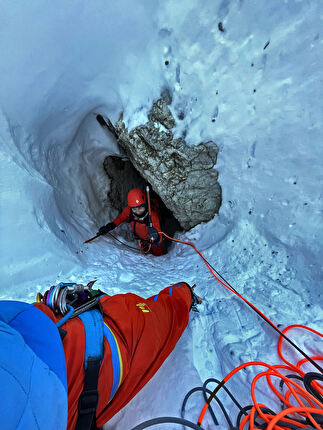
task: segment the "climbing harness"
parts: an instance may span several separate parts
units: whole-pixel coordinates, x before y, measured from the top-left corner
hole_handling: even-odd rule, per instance
[[[99,398],[98,389],[98,381],[100,368],[103,357],[103,334],[104,326],[102,313],[97,309],[92,309],[92,310],[81,313],[79,317],[83,324],[85,332],[85,352],[84,365],[85,375],[83,389],[78,402],[78,418],[75,430],[89,430],[96,429],[96,410]]]
[[[56,286],[52,286],[44,295],[38,293],[36,299],[38,303],[42,303],[46,305],[57,315],[62,315],[62,317],[56,324],[59,330],[62,340],[68,332],[60,327],[70,319],[78,316],[84,327],[85,339],[84,365],[85,375],[83,389],[78,402],[78,419],[75,430],[97,430],[95,417],[99,397],[97,388],[100,368],[103,357],[103,340],[107,340],[111,354],[112,368],[112,387],[109,399],[111,401],[122,381],[123,373],[123,368],[122,359],[118,343],[113,332],[104,320],[100,304],[100,299],[106,294],[99,290],[92,290],[95,280],[90,282],[86,285],[73,283],[61,283]]]
[[[79,398],[78,407],[78,418],[75,430],[96,430],[96,425],[95,414],[98,402],[98,392],[97,387],[100,368],[103,357],[103,343],[104,325],[102,313],[99,306],[99,299],[105,294],[98,290],[92,290],[92,287],[96,280],[90,282],[86,285],[73,283],[60,283],[56,286],[52,286],[44,295],[38,293],[36,299],[37,303],[42,303],[46,305],[57,315],[63,316],[56,324],[63,339],[68,332],[60,328],[69,319],[78,316],[83,323],[85,335],[85,351],[84,366],[85,374],[83,390]]]
[[[140,252],[144,254],[148,254],[150,252],[152,244],[151,245],[151,241],[143,239],[139,239],[138,243],[140,248]]]
[[[128,220],[128,224],[133,223],[133,227],[132,228],[135,239],[139,240],[140,239],[138,235],[137,236],[136,228],[137,224],[147,225],[148,227],[149,223],[148,211],[145,216],[141,218],[135,217],[131,210],[131,213]]]

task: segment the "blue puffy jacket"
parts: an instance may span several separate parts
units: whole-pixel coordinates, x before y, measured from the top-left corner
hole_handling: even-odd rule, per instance
[[[64,351],[58,330],[54,323],[42,312],[32,305],[14,301],[0,301],[0,420],[1,430],[65,430],[67,423],[67,392],[66,369]]]

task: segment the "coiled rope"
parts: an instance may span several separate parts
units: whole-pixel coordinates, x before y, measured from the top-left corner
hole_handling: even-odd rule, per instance
[[[287,429],[296,430],[306,428],[322,429],[323,419],[323,405],[322,401],[323,387],[318,381],[323,382],[323,375],[314,372],[304,373],[300,367],[309,361],[302,359],[295,365],[289,362],[282,353],[282,336],[278,343],[278,352],[285,365],[271,365],[258,361],[248,362],[237,367],[224,378],[225,383],[241,370],[251,366],[264,366],[266,370],[255,376],[251,384],[250,392],[253,404],[242,407],[223,382],[213,378],[208,379],[202,386],[191,389],[184,398],[181,411],[181,418],[173,417],[159,417],[143,422],[131,430],[140,430],[161,424],[170,423],[181,425],[185,428],[190,428],[203,430],[201,426],[206,410],[209,410],[215,426],[220,425],[210,404],[206,404],[196,424],[184,418],[185,408],[189,399],[194,393],[202,391],[206,402],[208,395],[213,393],[206,387],[210,383],[217,383],[219,388],[223,388],[239,411],[234,425],[228,413],[216,394],[211,398],[218,403],[230,430],[244,430],[247,425],[250,430],[262,429],[273,430],[283,430]],[[260,380],[265,378],[268,388],[276,395],[277,405],[281,404],[281,411],[275,412],[263,404],[258,402],[256,398],[255,389]],[[292,325],[285,328],[285,332],[295,328],[303,328],[322,338],[322,334],[310,328],[300,325]],[[272,378],[280,379],[280,393],[274,385]],[[316,360],[323,360],[323,356],[311,357]],[[280,371],[289,372],[296,372],[296,374],[289,374],[285,375]],[[284,386],[288,387],[284,393]],[[291,380],[296,379],[297,383]],[[232,416],[232,408],[230,410]]]

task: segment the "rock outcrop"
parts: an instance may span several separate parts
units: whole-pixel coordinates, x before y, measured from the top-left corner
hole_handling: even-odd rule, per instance
[[[125,151],[131,162],[144,179],[148,181],[167,207],[177,219],[184,230],[188,230],[202,222],[209,221],[219,210],[221,203],[221,188],[218,182],[218,173],[214,168],[217,159],[218,149],[217,145],[211,141],[194,146],[188,146],[183,139],[174,139],[171,129],[175,126],[175,121],[169,108],[170,98],[167,94],[154,103],[149,115],[149,120],[146,124],[138,126],[129,132],[121,118],[116,122],[115,129],[119,144]]]

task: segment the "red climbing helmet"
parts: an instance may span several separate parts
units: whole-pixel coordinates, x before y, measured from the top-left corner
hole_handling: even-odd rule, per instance
[[[133,188],[135,189],[130,190],[128,194],[128,204],[131,208],[132,207],[140,206],[146,203],[146,195],[144,191],[142,189],[138,188]]]

